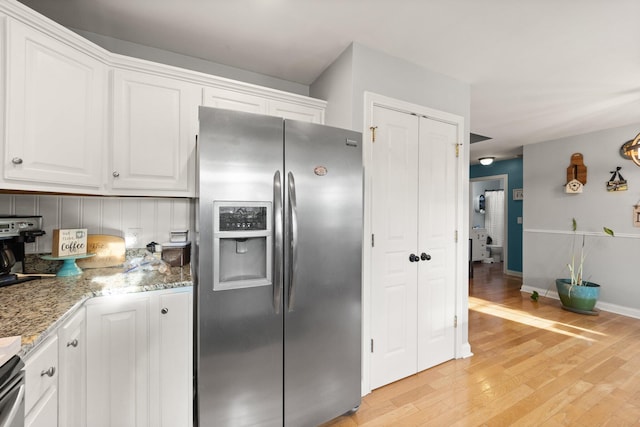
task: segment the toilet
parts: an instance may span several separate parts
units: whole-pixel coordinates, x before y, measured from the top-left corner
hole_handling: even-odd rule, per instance
[[[502,260],[503,247],[499,245],[493,245],[489,244],[485,246],[489,251],[490,256],[493,260],[493,262],[501,262]]]

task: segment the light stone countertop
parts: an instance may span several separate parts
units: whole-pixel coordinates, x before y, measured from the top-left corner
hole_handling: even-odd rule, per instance
[[[21,350],[19,354],[22,358],[35,346],[71,316],[87,299],[98,296],[141,292],[192,286],[192,282],[189,265],[182,267],[172,267],[168,274],[162,274],[157,271],[133,271],[125,274],[122,267],[116,267],[96,269],[85,269],[81,275],[69,277],[53,277],[29,281],[0,288],[0,337],[21,336]]]

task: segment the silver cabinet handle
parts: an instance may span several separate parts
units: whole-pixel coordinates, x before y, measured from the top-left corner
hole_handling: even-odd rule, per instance
[[[67,347],[77,347],[78,345],[78,341],[77,339],[73,339],[73,340],[67,343]]]
[[[290,245],[289,268],[288,304],[287,302],[288,311],[292,311],[295,303],[295,273],[297,261],[298,231],[298,226],[296,200],[296,192],[294,176],[292,172],[288,172],[288,177],[289,210],[290,218]]]
[[[282,275],[282,257],[283,235],[282,188],[280,171],[275,171],[273,182],[273,203],[274,207],[273,220],[274,239],[273,244],[273,271],[272,275],[273,287],[273,302],[274,310],[276,314],[280,313],[283,280]]]
[[[114,178],[118,178],[120,175],[118,171],[114,171],[112,174],[112,175]]]
[[[166,308],[162,308],[161,311],[162,314],[167,314],[169,312],[168,308],[164,307]]]
[[[55,374],[56,369],[53,366],[49,368],[49,369],[41,371],[41,376],[46,376],[44,375],[51,377]]]
[[[23,159],[18,157],[14,157],[12,160],[12,162],[14,165],[18,165],[23,163]]]

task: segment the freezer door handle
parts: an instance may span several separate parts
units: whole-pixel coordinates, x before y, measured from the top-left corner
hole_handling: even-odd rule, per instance
[[[296,190],[294,177],[292,172],[288,172],[288,184],[290,231],[289,272],[288,295],[287,306],[289,311],[293,311],[295,300],[295,267],[297,263],[298,230],[298,224],[296,202]]]
[[[275,313],[279,315],[281,303],[283,280],[282,274],[283,260],[283,219],[282,190],[281,175],[279,170],[275,172],[273,180],[273,203],[274,207],[273,224],[274,235],[273,244],[273,275],[272,279],[273,285],[273,305]]]

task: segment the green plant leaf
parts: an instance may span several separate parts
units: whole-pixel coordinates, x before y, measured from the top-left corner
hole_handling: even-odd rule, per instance
[[[538,301],[539,297],[539,293],[537,291],[533,291],[530,297],[533,301]]]
[[[603,231],[608,235],[612,236],[613,238],[614,234],[614,231],[606,227],[603,227]]]
[[[577,222],[575,218],[572,218],[572,231],[574,231],[574,233],[577,229]]]

